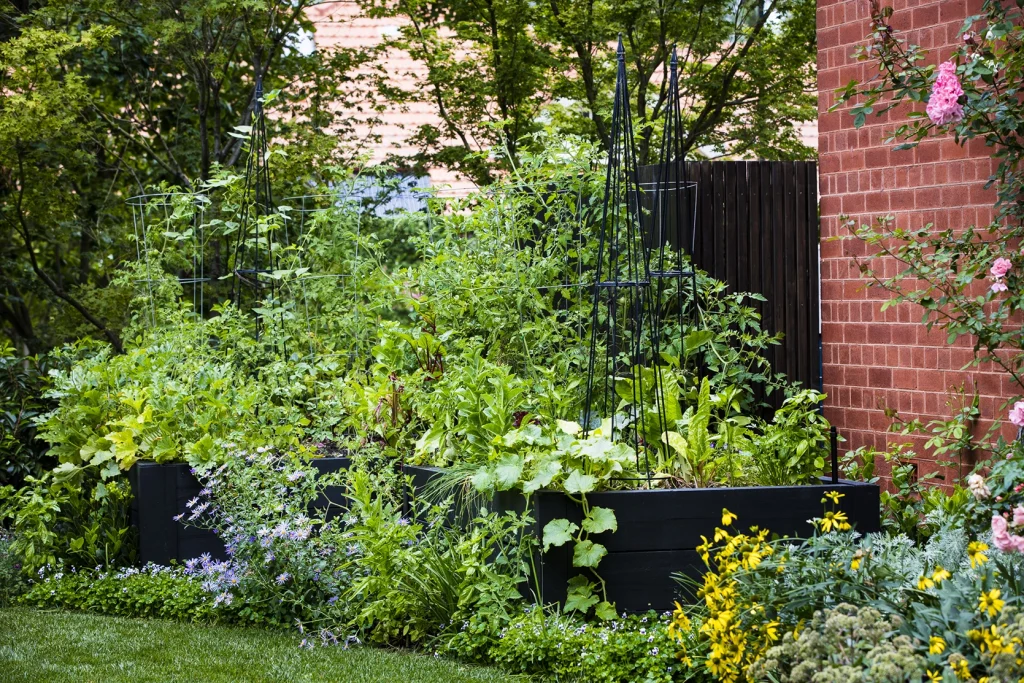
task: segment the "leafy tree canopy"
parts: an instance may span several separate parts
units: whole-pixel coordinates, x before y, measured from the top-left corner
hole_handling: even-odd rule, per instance
[[[495,161],[477,153],[495,145],[504,147],[513,161],[525,136],[545,125],[606,143],[609,133],[618,34],[623,38],[641,164],[656,160],[660,127],[668,107],[666,87],[673,46],[678,49],[686,151],[697,156],[747,155],[771,159],[808,158],[814,152],[801,143],[795,124],[816,118],[815,71],[815,2],[808,0],[549,0],[536,3],[519,0],[359,0],[370,17],[393,17],[401,21],[401,30],[386,41],[387,48],[402,49],[428,66],[425,81],[417,89],[387,91],[387,97],[397,105],[426,100],[438,111],[443,124],[421,124],[414,133],[421,163],[447,165],[483,182],[490,180]]]

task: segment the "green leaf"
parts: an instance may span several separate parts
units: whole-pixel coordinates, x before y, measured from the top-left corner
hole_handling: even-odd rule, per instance
[[[581,426],[575,422],[560,420],[556,420],[556,423],[559,429],[563,432],[570,435],[576,435],[582,430]]]
[[[65,462],[56,467],[53,471],[55,478],[59,481],[63,478],[75,472],[78,468],[73,463]]]
[[[524,464],[524,460],[522,456],[511,454],[502,458],[498,463],[495,469],[495,475],[498,490],[506,490],[510,489],[520,481]]]
[[[94,453],[91,459],[89,459],[89,464],[94,466],[102,464],[113,458],[115,454],[110,450],[99,450]]]
[[[431,427],[429,431],[422,435],[415,445],[415,455],[429,454],[435,452],[440,448],[446,432],[443,421],[437,421]]]
[[[699,330],[690,333],[684,337],[683,344],[684,355],[689,355],[714,339],[714,332],[710,330]]]
[[[552,546],[562,546],[573,538],[572,534],[576,532],[579,528],[577,525],[564,518],[559,518],[552,520],[546,524],[543,530],[543,543],[545,552]]]
[[[100,471],[100,475],[103,480],[107,480],[116,476],[121,472],[117,462],[113,461],[108,461]]]
[[[600,620],[609,621],[617,618],[617,613],[615,607],[607,601],[602,601],[595,607],[595,614]]]
[[[573,469],[563,484],[565,491],[569,493],[581,493],[585,494],[594,490],[598,481],[594,476],[583,474],[579,469]]]
[[[495,480],[490,469],[486,467],[482,467],[470,478],[470,482],[476,491],[485,493],[493,491],[495,484]]]
[[[570,579],[565,606],[565,611],[579,611],[585,613],[593,606],[599,602],[599,599],[593,592],[595,585],[584,577],[577,576]]]
[[[577,567],[587,567],[591,568],[596,567],[607,553],[605,546],[589,540],[584,540],[577,543],[574,548],[573,565]]]
[[[617,530],[617,520],[613,510],[603,507],[592,507],[587,516],[582,522],[582,526],[585,531],[595,534]]]
[[[523,492],[529,494],[534,492],[549,485],[552,481],[562,470],[562,466],[560,462],[556,460],[546,460],[540,464],[531,479],[524,483],[522,488]]]

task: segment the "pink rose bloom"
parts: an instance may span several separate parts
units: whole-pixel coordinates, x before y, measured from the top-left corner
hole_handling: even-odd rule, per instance
[[[1013,264],[1009,259],[1000,257],[994,260],[990,270],[990,274],[997,279],[1004,277],[1012,268]]]
[[[936,125],[944,125],[954,122],[963,120],[963,106],[959,103],[959,99],[964,93],[956,75],[956,66],[954,62],[948,61],[939,65],[939,72],[932,89],[926,109],[929,119]]]
[[[1019,427],[1024,427],[1024,401],[1017,401],[1014,405],[1009,414],[1009,420],[1015,425]]]
[[[1018,526],[1024,525],[1024,506],[1019,505],[1013,509],[1013,525]]]
[[[1008,550],[1024,554],[1024,536],[1009,534],[1008,539]]]
[[[1007,291],[1007,285],[1001,281],[997,281],[991,285],[990,290],[994,293],[998,293]]]
[[[1007,521],[1001,515],[993,515],[991,522],[991,527],[994,546],[1003,552],[1013,549],[1013,542],[1008,531]]]

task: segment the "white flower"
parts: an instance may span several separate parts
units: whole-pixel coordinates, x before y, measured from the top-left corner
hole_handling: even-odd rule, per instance
[[[981,500],[991,497],[991,490],[986,486],[984,478],[979,474],[975,473],[970,475],[967,480],[968,486],[969,489],[976,499]]]

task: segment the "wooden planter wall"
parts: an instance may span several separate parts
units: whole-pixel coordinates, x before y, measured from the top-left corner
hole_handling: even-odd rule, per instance
[[[588,503],[614,510],[619,530],[589,537],[605,546],[609,552],[601,561],[597,571],[606,582],[609,600],[621,611],[634,612],[672,610],[674,600],[693,598],[682,594],[673,573],[680,573],[699,581],[706,570],[696,549],[702,542],[701,535],[712,538],[724,508],[738,515],[734,528],[745,531],[754,525],[778,535],[804,539],[814,532],[807,520],[823,516],[825,508],[821,501],[825,492],[835,490],[845,494],[839,504],[857,530],[863,533],[880,531],[880,496],[878,485],[841,480],[838,484],[827,483],[788,487],[754,487],[612,491],[587,494]],[[583,572],[572,566],[572,543],[553,548],[537,557],[541,599],[546,603],[565,601],[568,579]],[[544,526],[553,519],[565,518],[580,525],[583,510],[561,492],[539,491],[532,497],[533,534],[541,539]],[[500,492],[492,501],[492,510],[523,512],[526,502],[522,495],[515,492]],[[413,478],[413,498],[430,479],[444,472],[436,468],[406,466],[406,472]]]

